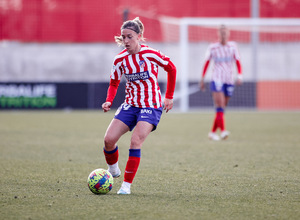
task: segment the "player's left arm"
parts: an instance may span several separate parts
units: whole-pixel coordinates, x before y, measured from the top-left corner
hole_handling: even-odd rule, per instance
[[[205,62],[204,67],[203,65],[202,76],[199,83],[200,89],[203,91],[205,91],[205,87],[204,78],[209,65],[210,61],[208,58]]]
[[[237,74],[238,72],[236,84],[239,85],[241,85],[243,81],[242,70],[241,62],[240,61],[240,57],[237,45],[235,44],[234,43],[235,49],[235,57],[237,69]]]
[[[241,85],[243,81],[241,80],[243,80],[242,73],[242,67],[240,61],[241,60],[236,60],[237,71],[238,73],[237,78],[237,82],[236,80],[237,85]]]
[[[168,65],[164,66],[164,70],[168,73],[167,80],[167,86],[166,93],[164,101],[164,109],[167,112],[173,108],[173,97],[175,89],[176,83],[176,74],[177,72],[176,67],[171,60],[169,60]]]

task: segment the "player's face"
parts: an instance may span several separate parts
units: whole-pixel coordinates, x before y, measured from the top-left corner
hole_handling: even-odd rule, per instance
[[[140,43],[139,45],[140,39],[140,34],[138,34],[134,31],[129,29],[123,29],[121,32],[121,34],[123,41],[125,47],[130,54],[134,54],[139,52],[140,48]]]
[[[219,37],[220,41],[222,44],[226,44],[228,40],[229,36],[229,31],[225,26],[221,26],[219,30]]]

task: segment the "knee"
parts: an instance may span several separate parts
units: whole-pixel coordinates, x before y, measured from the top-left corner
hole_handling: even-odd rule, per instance
[[[104,145],[106,150],[113,150],[115,146],[116,142],[116,141],[111,135],[107,134],[106,134],[104,138]]]
[[[133,148],[141,148],[142,144],[142,142],[143,142],[141,138],[137,136],[132,136],[131,139],[131,145],[130,143],[132,149]]]

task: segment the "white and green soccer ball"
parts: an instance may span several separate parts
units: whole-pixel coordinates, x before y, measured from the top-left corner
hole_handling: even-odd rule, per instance
[[[112,188],[113,184],[113,177],[111,173],[107,170],[103,169],[99,168],[101,169],[97,169],[91,172],[87,180],[88,186],[91,191],[92,192],[96,194],[105,194],[109,192]]]

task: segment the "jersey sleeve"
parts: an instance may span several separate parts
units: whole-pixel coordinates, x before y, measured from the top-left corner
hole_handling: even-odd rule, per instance
[[[122,63],[121,59],[120,59],[117,57],[115,57],[111,71],[110,78],[110,83],[107,92],[106,102],[110,102],[113,103],[113,101],[116,95],[118,87],[119,86],[122,75],[121,63]]]
[[[234,52],[234,56],[235,60],[240,60],[240,56],[237,44],[235,42],[231,43],[233,44]]]
[[[237,71],[240,76],[242,73],[242,67],[240,61],[240,56],[237,44],[234,42],[232,42],[232,43],[234,50],[234,57],[236,61]]]
[[[202,71],[202,77],[204,77],[208,68],[210,61],[211,57],[212,57],[211,53],[212,49],[212,44],[210,45],[209,46],[206,51],[204,59],[204,63]]]
[[[110,78],[110,79],[117,80],[121,80],[122,74],[121,64],[121,60],[116,58],[115,57],[111,71]]]
[[[113,103],[113,101],[116,95],[118,87],[120,83],[120,80],[117,80],[111,79],[110,82],[107,93],[106,103],[107,102]]]
[[[167,86],[165,98],[169,99],[173,99],[174,91],[175,91],[176,81],[176,72],[177,74],[176,66],[171,62],[173,61],[169,60],[168,65],[163,69],[168,73],[167,82]]]
[[[169,57],[165,55],[161,52],[160,51],[152,50],[150,54],[149,52],[148,59],[152,62],[153,62],[157,65],[165,69],[166,66],[168,66],[170,59]]]
[[[211,55],[212,45],[210,45],[207,49],[205,55],[205,56],[204,58],[205,62],[210,60],[211,59]]]
[[[170,58],[159,51],[158,52],[158,58],[159,56],[158,62],[159,60],[158,65],[162,67],[167,73],[168,74],[167,79],[167,86],[166,91],[165,98],[169,99],[173,99],[176,83],[176,75],[177,71],[176,67],[172,61],[171,62]]]
[[[242,67],[240,61],[241,60],[236,60],[236,64],[238,73],[240,76],[242,73]]]
[[[150,57],[147,58],[152,62],[156,63],[156,64],[164,69],[167,73],[167,85],[165,98],[172,99],[174,94],[176,82],[176,75],[177,71],[176,67],[169,57],[165,55],[161,52],[159,51],[153,50]]]
[[[203,67],[202,73],[202,77],[204,77],[208,68],[210,61],[211,60],[206,60],[206,61]]]

